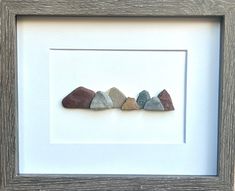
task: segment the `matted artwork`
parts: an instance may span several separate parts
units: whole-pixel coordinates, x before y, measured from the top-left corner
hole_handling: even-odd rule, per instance
[[[233,0],[192,0],[188,1],[176,0],[157,0],[153,1],[135,0],[116,1],[104,0],[95,1],[91,0],[33,0],[1,0],[0,29],[1,27],[0,70],[0,146],[1,153],[0,168],[0,191],[18,190],[27,191],[37,190],[116,191],[150,190],[173,191],[234,191],[234,150],[235,144],[234,117],[235,77],[234,50],[235,32],[234,28],[235,6]]]

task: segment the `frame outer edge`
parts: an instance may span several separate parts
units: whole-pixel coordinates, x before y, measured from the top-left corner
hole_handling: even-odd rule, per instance
[[[15,14],[26,15],[38,15],[38,14],[47,16],[52,15],[62,16],[66,14],[68,16],[77,16],[75,15],[84,16],[150,16],[162,16],[166,15],[171,16],[195,16],[199,15],[204,16],[219,16],[223,15],[226,10],[224,5],[228,6],[235,6],[234,0],[206,0],[202,1],[196,0],[149,0],[145,1],[141,0],[76,0],[78,1],[70,0],[33,0],[35,1],[27,0],[3,0],[10,6],[14,7]],[[70,12],[66,12],[69,8]]]
[[[228,129],[227,144],[227,152],[224,160],[228,159],[227,160],[227,168],[225,167],[226,172],[227,170],[227,179],[228,181],[229,179],[232,190],[234,190],[235,170],[235,7],[233,7],[233,8],[229,14],[229,18],[225,21],[226,26],[227,26],[225,31],[227,35],[225,35],[225,36],[227,44],[225,53],[226,53],[225,57],[225,59],[228,55],[227,62],[229,62],[227,71],[224,72],[224,76],[226,73],[226,80],[225,82],[227,86],[225,90],[224,94],[227,94],[225,99],[229,101],[225,102],[228,104],[226,109],[229,110],[226,112],[227,116],[223,115],[226,120],[225,124]]]
[[[1,74],[2,58],[2,53],[1,55],[2,51],[2,0],[0,0],[0,118],[2,117],[1,112],[2,114],[2,101],[1,103],[2,97],[2,83]],[[0,190],[4,189],[3,188],[3,181],[4,183],[3,176],[3,165],[1,161],[3,160],[2,154],[0,154]],[[2,126],[0,125],[0,153],[3,153],[3,145],[2,134],[3,134],[2,130]],[[1,124],[1,121],[0,123]]]
[[[234,165],[235,154],[234,150],[235,146],[235,114],[234,110],[235,106],[235,82],[234,84],[235,76],[235,28],[234,30],[235,22],[235,13],[234,9],[228,12],[227,12],[224,18],[224,23],[223,30],[224,34],[222,34],[223,38],[222,40],[223,46],[221,53],[222,69],[220,78],[222,78],[220,90],[220,97],[221,101],[220,106],[220,116],[222,116],[220,120],[220,129],[218,142],[219,150],[219,162],[218,164],[219,170],[218,169],[219,177],[224,184],[229,186],[229,191],[234,191],[234,171],[235,163]]]
[[[3,55],[2,57],[3,52],[3,48],[4,44],[3,39],[3,18],[4,17],[3,4],[2,0],[0,0],[0,119],[4,118],[3,117],[3,102],[2,104],[3,96],[3,78],[2,74],[3,66]],[[6,185],[5,174],[5,160],[4,156],[5,154],[4,135],[4,128],[2,120],[0,122],[1,126],[0,124],[0,190],[3,190],[5,185]]]
[[[5,1],[1,0],[1,40],[1,47],[0,52],[1,56],[0,73],[0,91],[2,90],[1,94],[0,114],[1,119],[0,124],[1,154],[1,159],[0,163],[1,167],[0,175],[1,185],[0,189],[6,190],[11,183],[14,179],[16,175],[16,157],[15,159],[17,147],[16,128],[17,109],[16,111],[17,104],[16,100],[17,96],[16,89],[16,71],[17,71],[15,63],[16,55],[15,53],[16,49],[15,42],[12,41],[12,39],[16,39],[15,32],[15,15],[10,12],[10,9]]]
[[[17,10],[9,10],[7,6],[11,2],[13,3],[11,8],[17,4],[16,1],[9,0],[9,2],[0,0],[0,25],[1,29],[0,34],[0,40],[1,44],[0,49],[0,101],[0,116],[2,120],[0,123],[0,142],[1,146],[0,165],[0,185],[1,191],[7,186],[11,190],[22,190],[47,189],[44,187],[42,182],[37,185],[31,186],[32,189],[20,183],[20,181],[24,179],[16,176],[16,160],[12,155],[16,156],[16,128],[15,124],[17,112],[12,110],[16,108],[16,99],[17,95],[15,94],[16,72],[14,62],[16,61],[12,57],[16,56],[14,52],[15,48],[15,43],[11,43],[7,42],[10,38],[16,34],[13,28],[14,23],[13,18],[20,9],[21,6],[17,7]],[[220,169],[219,176],[224,186],[223,191],[234,191],[234,160],[235,132],[234,128],[235,124],[235,116],[234,112],[235,104],[235,83],[231,81],[235,80],[235,65],[234,61],[235,51],[234,43],[235,37],[234,31],[235,21],[235,16],[234,12],[229,12],[225,20],[226,30],[225,29],[224,50],[223,58],[228,61],[223,66],[222,96],[223,94],[222,100],[230,100],[227,102],[222,102],[222,112],[227,114],[221,121],[221,123],[224,127],[220,132],[224,139],[219,139],[223,153],[220,153],[221,160],[219,164]],[[157,188],[152,185],[148,185],[147,180],[145,184],[138,183],[133,180],[129,182],[132,183],[133,189],[150,190],[148,189],[161,191],[170,190],[175,190],[172,187],[168,189],[164,188]],[[69,185],[62,181],[62,177],[54,181],[60,184],[59,180],[65,185],[57,186],[58,190],[63,190],[64,186]],[[197,181],[192,181],[192,190],[201,190],[203,183],[199,183],[200,187],[195,187]],[[37,184],[36,179],[30,177],[25,183],[30,183],[30,180],[34,180],[31,182]],[[45,2],[50,2],[48,1],[42,0],[42,4],[40,4],[39,1],[35,0],[36,3],[42,5],[43,4],[47,7]],[[43,9],[36,11],[35,15],[42,13]],[[219,1],[222,2],[227,2],[231,3],[231,6],[235,7],[232,1]],[[220,187],[214,187],[214,191],[217,190],[219,191],[222,186]],[[54,185],[50,185],[50,180],[47,185],[52,189]],[[46,180],[46,176],[42,179],[38,178],[38,181]],[[116,184],[106,184],[114,188]],[[30,1],[27,1],[28,10],[30,7]],[[212,185],[211,184],[209,190],[213,190]],[[7,30],[3,26],[7,25]],[[55,14],[52,10],[51,15]],[[17,184],[21,187],[16,188]],[[177,190],[184,187],[180,186]],[[25,1],[19,0],[20,3]],[[197,1],[191,0],[192,3]],[[24,14],[28,14],[27,10]],[[204,15],[204,11],[200,14]],[[188,16],[186,12],[184,16]],[[73,177],[70,181],[73,182]],[[213,1],[208,0],[209,3]],[[3,90],[7,92],[1,92]],[[8,117],[7,114],[11,114]],[[131,190],[131,184],[129,188]],[[189,190],[188,186],[186,189]],[[164,180],[159,180],[160,182]]]

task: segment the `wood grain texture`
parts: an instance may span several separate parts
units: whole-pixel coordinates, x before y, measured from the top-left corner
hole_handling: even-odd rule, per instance
[[[130,190],[137,190],[148,191],[152,190],[161,191],[234,191],[234,176],[235,116],[235,27],[235,0],[111,0],[14,0],[0,0],[0,40],[1,44],[0,49],[0,153],[0,191],[11,190],[27,191],[40,190],[47,191],[81,190],[115,190],[119,191]],[[18,147],[17,132],[18,128],[17,121],[17,87],[16,38],[16,28],[15,24],[17,15],[34,15],[41,16],[45,15],[60,16],[147,16],[155,17],[158,16],[180,16],[184,17],[197,16],[221,16],[222,20],[221,61],[220,84],[219,141],[219,146],[218,176],[135,176],[89,175],[85,176],[79,175],[18,175]]]
[[[235,106],[235,75],[235,37],[234,33],[235,19],[234,21],[235,16],[234,11],[227,13],[227,14],[224,20],[223,33],[223,38],[222,57],[221,55],[222,61],[221,74],[220,103],[220,126],[219,149],[219,175],[222,179],[224,181],[232,186],[234,181],[234,155],[235,157],[234,148],[234,143],[235,139],[234,135],[235,121],[235,110],[234,112]],[[231,165],[230,169],[227,167]]]
[[[235,4],[234,0],[166,0],[149,0],[145,1],[141,0],[104,0],[100,1],[96,0],[53,0],[55,1],[47,0],[37,0],[33,1],[29,0],[6,0],[6,6],[12,7],[15,14],[28,15],[36,15],[40,14],[47,15],[68,15],[95,16],[175,16],[196,15],[207,16],[224,15],[225,12],[233,8]]]

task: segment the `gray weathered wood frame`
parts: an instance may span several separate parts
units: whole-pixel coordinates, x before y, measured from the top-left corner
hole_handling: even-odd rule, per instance
[[[230,191],[234,190],[234,159],[235,133],[234,129],[235,123],[235,0],[0,0],[0,26],[1,30],[0,39],[1,44],[0,49],[0,142],[1,149],[0,158],[0,190],[64,190],[143,190],[147,191],[151,190],[166,191],[203,191]],[[220,17],[222,26],[221,47],[220,98],[219,127],[219,137],[218,176],[159,176],[125,175],[121,176],[107,175],[19,175],[18,170],[17,109],[17,89],[16,36],[16,17],[19,15],[52,16],[103,16],[108,17],[113,16],[118,17],[122,16],[133,17],[170,17]]]

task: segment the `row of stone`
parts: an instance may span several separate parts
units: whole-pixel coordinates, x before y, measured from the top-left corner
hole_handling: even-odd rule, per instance
[[[168,111],[175,110],[169,93],[165,90],[159,93],[159,95],[151,98],[149,92],[145,90],[141,91],[138,96],[137,100],[134,98],[127,97],[118,89],[114,87],[106,92],[98,91],[96,93],[93,91],[84,87],[78,87],[65,97],[62,101],[62,105],[66,108],[78,108],[89,109],[100,110],[114,108],[120,108],[123,110],[137,110],[142,109],[150,111]]]

